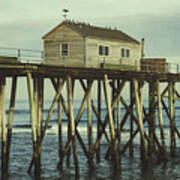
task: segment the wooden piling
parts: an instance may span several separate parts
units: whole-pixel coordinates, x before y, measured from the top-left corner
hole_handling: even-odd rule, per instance
[[[157,90],[156,85],[156,80],[153,80],[149,82],[149,117],[148,121],[149,133],[150,142],[148,146],[148,154],[151,155],[155,150],[154,133],[155,135],[155,121],[156,117],[155,110],[155,104],[156,102],[155,103],[156,88]]]
[[[163,118],[162,113],[161,98],[160,87],[160,83],[158,79],[156,82],[157,89],[157,93],[158,107],[158,108],[159,124],[161,136],[161,138],[162,152],[161,150],[163,157],[163,159],[166,159],[166,149],[165,140],[164,129]]]
[[[175,152],[176,143],[175,136],[175,113],[174,98],[174,82],[172,81],[170,81],[169,84],[168,94],[169,98],[169,106],[170,122],[170,133],[171,139],[170,143],[171,151],[171,155],[174,156]]]
[[[63,169],[63,157],[62,159],[63,153],[63,146],[62,131],[62,109],[61,102],[61,98],[59,98],[57,104],[58,104],[57,107],[58,123],[58,142],[59,148],[58,146],[59,150],[59,160],[58,167],[61,172]],[[60,79],[58,79],[57,81],[58,85],[60,83]]]
[[[133,79],[134,92],[135,96],[136,107],[137,117],[138,115],[138,120],[140,131],[140,133],[142,141],[142,146],[141,151],[142,159],[145,160],[147,159],[147,149],[145,141],[144,125],[143,123],[142,116],[142,104],[141,104],[138,92],[138,88],[137,87],[138,83],[136,79]]]
[[[33,84],[32,74],[29,71],[27,74],[27,84],[29,97],[30,111],[30,116],[32,132],[33,151],[33,156],[35,168],[34,175],[37,178],[39,178],[40,172],[39,172],[40,170],[38,164],[39,166],[38,161],[38,156],[37,139],[37,135],[36,120],[37,112],[35,108],[36,108],[36,104],[35,104],[36,102],[34,101]]]
[[[119,162],[120,164],[121,156],[121,118],[120,120],[121,116],[121,112],[120,99],[117,101],[117,132],[116,130],[117,136],[116,134],[117,138],[117,142],[118,140],[117,147],[117,152],[119,156]],[[118,90],[120,86],[120,81],[121,80],[117,79],[117,86]]]
[[[118,155],[117,153],[117,149],[115,139],[115,131],[114,126],[113,115],[111,106],[111,102],[109,88],[108,77],[105,73],[104,78],[104,91],[106,103],[107,108],[108,112],[109,122],[110,131],[112,147],[112,159],[115,163],[114,164],[115,169],[119,167],[119,159],[117,155]]]
[[[11,96],[10,101],[9,109],[8,122],[8,127],[7,138],[6,153],[6,169],[8,173],[8,167],[10,155],[11,144],[12,132],[12,126],[14,114],[15,106],[16,91],[17,87],[16,89],[17,85],[17,78],[16,76],[12,78]]]
[[[97,139],[99,139],[101,126],[100,124],[101,118],[101,80],[98,80],[97,83],[97,104],[98,102],[97,106],[98,108],[97,107],[98,111],[99,117],[97,120]],[[100,148],[100,142],[97,149],[96,158],[97,163],[99,163],[101,160],[100,151],[101,153]]]
[[[88,126],[87,124],[88,132],[87,130],[88,134],[88,140],[89,156],[89,160],[88,158],[89,166],[91,167],[93,163],[91,162],[93,161],[92,156],[91,149],[92,151],[92,142],[93,144],[92,139],[92,113],[91,106],[92,106],[91,99],[91,92],[90,90],[87,101],[87,105],[88,111],[87,110],[88,116]],[[87,87],[89,87],[91,85],[90,80],[87,80]]]
[[[38,96],[37,99],[37,140],[38,156],[38,165],[41,171],[41,133],[42,127],[43,115],[43,111],[44,95],[44,81],[43,77],[38,77],[37,82],[37,86],[38,90],[37,95]]]
[[[73,154],[75,169],[75,173],[76,173],[75,175],[77,180],[79,177],[79,172],[78,157],[76,148],[76,144],[75,129],[74,115],[73,108],[73,102],[72,104],[73,99],[72,92],[73,92],[72,87],[72,81],[70,76],[67,76],[67,88],[68,102],[69,114],[69,118],[71,126],[71,132],[72,144]]]
[[[130,83],[130,104],[133,104],[131,107],[131,112],[132,114],[133,112],[133,106],[135,101],[134,92],[133,86],[133,82],[131,80]],[[131,113],[130,117],[130,136],[131,140],[134,133],[133,117]],[[133,140],[132,140],[129,146],[129,151],[130,157],[133,157],[134,153]]]
[[[0,77],[0,105],[1,103],[0,109],[0,113],[1,129],[1,174],[2,172],[1,177],[2,178],[0,179],[5,180],[7,176],[6,163],[6,126],[5,109],[5,94],[6,78],[4,77]]]

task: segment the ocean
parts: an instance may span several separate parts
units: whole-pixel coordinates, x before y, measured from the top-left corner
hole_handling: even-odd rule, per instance
[[[172,159],[169,154],[167,163],[158,161],[156,157],[145,163],[140,160],[139,145],[139,139],[138,134],[134,141],[134,158],[130,158],[128,150],[122,157],[121,167],[118,171],[114,172],[113,167],[113,162],[105,160],[104,157],[108,147],[106,140],[103,138],[101,142],[101,162],[98,164],[95,163],[95,167],[91,170],[88,166],[87,160],[81,149],[79,144],[77,142],[77,148],[80,171],[80,179],[85,180],[116,180],[122,179],[129,180],[169,180],[180,179],[180,145],[178,137],[177,142],[176,156]],[[9,173],[8,180],[30,180],[34,179],[33,172],[30,176],[27,172],[32,156],[32,144],[30,124],[29,106],[28,101],[16,101],[16,106],[13,124],[13,131],[10,160],[9,165]],[[43,142],[42,157],[42,179],[47,180],[54,180],[58,179],[67,180],[71,180],[75,179],[74,173],[75,174],[73,161],[73,157],[71,155],[71,163],[70,168],[67,168],[64,160],[64,171],[62,172],[58,171],[57,167],[58,159],[58,134],[57,113],[57,109],[55,109],[50,124],[51,126],[48,130]],[[87,109],[85,109],[78,127],[79,132],[84,139],[86,145],[88,144],[87,131]],[[170,138],[169,137],[170,130],[169,129],[169,121],[163,108],[163,116],[167,149],[168,153],[169,153]],[[122,146],[129,140],[129,122],[127,121],[124,127],[125,131],[122,132]],[[67,139],[67,127],[66,129],[67,122],[65,114],[63,112],[63,142],[65,143]],[[176,105],[176,124],[178,129],[180,129],[180,121],[178,121],[180,115],[179,111],[180,105],[177,101]],[[92,114],[93,124],[93,143],[96,139],[96,118],[94,114]],[[45,120],[51,103],[50,101],[45,101],[43,119]],[[77,114],[80,103],[79,101],[75,101],[74,106],[74,114]],[[106,107],[104,102],[101,110],[102,120],[106,114]],[[158,121],[158,117],[157,115],[156,134],[160,136]],[[125,109],[121,106],[121,118],[125,112]],[[148,125],[144,124],[145,131],[148,131]],[[8,107],[9,102],[6,102],[6,106]],[[93,162],[96,162],[95,157]],[[146,100],[145,104],[147,104]]]

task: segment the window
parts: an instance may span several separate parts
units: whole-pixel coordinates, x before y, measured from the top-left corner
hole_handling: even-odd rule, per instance
[[[121,57],[125,57],[125,49],[123,47],[121,50]]]
[[[130,56],[130,50],[128,49],[126,49],[126,57],[129,58]]]
[[[100,45],[99,48],[99,55],[102,56],[102,55],[107,56],[109,55],[109,47]]]
[[[62,45],[61,43],[61,56],[68,56],[68,44],[67,43],[63,43]]]
[[[103,55],[103,46],[99,46],[99,55]]]
[[[106,46],[105,49],[105,56],[108,56],[109,54],[109,47]]]

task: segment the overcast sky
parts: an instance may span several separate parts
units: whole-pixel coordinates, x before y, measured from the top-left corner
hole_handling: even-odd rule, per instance
[[[88,22],[94,25],[107,27],[111,26],[113,28],[115,27],[125,32],[139,40],[143,37],[146,39],[146,52],[148,56],[165,56],[178,57],[180,53],[176,50],[180,48],[180,44],[179,31],[180,26],[179,21],[180,15],[179,11],[180,7],[180,1],[178,0],[134,0],[85,0],[87,1],[79,0],[31,0],[27,1],[21,0],[1,0],[0,3],[0,28],[1,26],[0,35],[0,46],[7,46],[42,49],[42,42],[41,37],[55,26],[63,20],[62,13],[62,8],[68,8],[70,11],[68,18],[73,19],[77,21]]]
[[[173,59],[180,63],[180,38],[179,34],[180,30],[180,0],[112,0],[31,0],[27,1],[23,0],[0,0],[0,46],[11,47],[16,47],[34,49],[43,49],[41,37],[59,23],[63,20],[62,13],[62,9],[66,8],[70,10],[68,18],[83,22],[87,22],[94,25],[108,27],[117,28],[127,33],[138,40],[144,37],[145,39],[145,53],[146,57],[168,57],[168,60],[173,61]]]

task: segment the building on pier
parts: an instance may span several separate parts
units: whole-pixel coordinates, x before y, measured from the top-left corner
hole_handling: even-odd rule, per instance
[[[125,70],[133,70],[140,69],[140,43],[136,40],[128,35],[119,30],[115,29],[105,28],[96,27],[89,24],[81,23],[77,23],[70,21],[64,21],[48,33],[43,37],[44,43],[44,53],[45,55],[44,64],[49,64],[70,67],[87,67],[100,68],[100,67],[113,69],[113,68]]]

